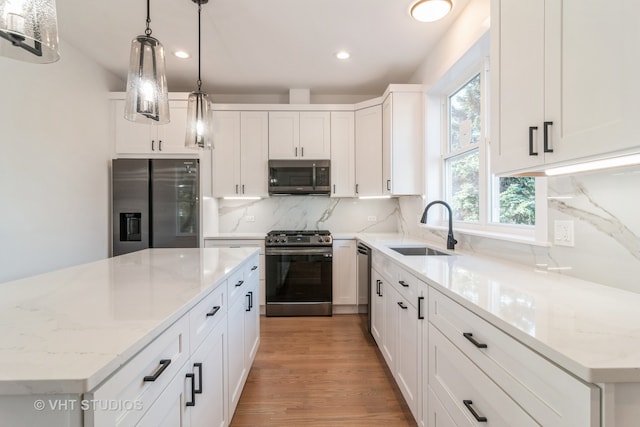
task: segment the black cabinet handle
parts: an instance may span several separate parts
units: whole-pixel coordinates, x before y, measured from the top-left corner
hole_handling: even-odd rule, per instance
[[[190,378],[191,380],[191,390],[192,396],[191,401],[187,401],[186,404],[187,407],[191,407],[195,406],[195,396],[196,392],[195,387],[195,374],[191,373],[187,373],[185,378]]]
[[[423,302],[424,298],[425,297],[422,296],[418,297],[418,301],[417,305],[418,309],[418,319],[423,320],[424,318],[424,317],[421,312],[422,300]]]
[[[215,316],[218,311],[219,311],[221,307],[219,306],[213,306],[212,310],[210,312],[206,313],[206,317]]]
[[[473,402],[470,400],[463,400],[463,403],[465,406],[469,411],[473,415],[477,422],[487,422],[487,418],[483,416],[478,415],[478,413],[474,410],[472,406],[471,406]]]
[[[386,187],[387,191],[390,191],[391,190],[390,186],[390,182],[389,178],[386,182]]]
[[[536,156],[539,154],[538,153],[533,151],[533,132],[539,128],[536,126],[532,126],[530,127],[529,128],[529,155],[532,156]]]
[[[553,153],[553,149],[549,148],[549,127],[554,123],[550,121],[545,121],[544,124],[543,132],[544,152],[547,153]]]
[[[405,306],[403,302],[398,302],[397,304],[404,310],[408,309],[408,307],[406,305]]]
[[[245,281],[241,280],[239,282],[234,285],[237,287],[243,286],[242,285],[244,282]]]
[[[238,194],[239,186],[237,183],[235,186],[235,193]]]
[[[355,193],[358,194],[359,192],[359,184],[356,184],[355,189]]]
[[[152,140],[151,147],[152,151],[155,151],[155,140]]]
[[[160,376],[167,368],[170,364],[171,363],[171,359],[162,359],[159,363],[159,368],[151,375],[145,376],[142,381],[149,382],[153,382],[157,380]]]
[[[250,298],[250,308],[252,309],[254,307],[253,298],[253,291],[251,291],[249,292]]]
[[[194,393],[201,394],[202,394],[203,390],[203,379],[202,368],[203,364],[201,363],[194,363],[193,366],[198,369],[198,374],[199,372],[198,379],[198,387],[196,390],[194,387]],[[195,379],[194,382],[195,384]]]
[[[400,284],[404,287],[409,287],[409,283],[408,285],[405,281],[400,280],[402,281],[397,282]]]
[[[162,140],[159,140],[158,147],[159,147],[159,151],[162,151]]]
[[[304,147],[301,147],[301,157],[304,157]]]
[[[382,282],[381,280],[377,280],[378,286],[378,296],[380,297],[384,296],[382,294],[382,292],[381,288]]]
[[[256,265],[252,266],[251,271],[255,271],[258,267],[259,266]]]
[[[463,336],[472,343],[478,348],[487,348],[487,344],[481,343],[474,339],[472,333],[465,333],[467,332],[463,333]]]

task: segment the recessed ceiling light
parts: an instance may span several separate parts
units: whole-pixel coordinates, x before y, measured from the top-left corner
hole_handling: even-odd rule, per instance
[[[178,51],[174,52],[174,54],[175,56],[181,59],[186,59],[190,57],[189,53],[188,53],[185,51]]]
[[[348,51],[342,50],[340,51],[335,54],[336,58],[343,60],[349,59],[350,58],[350,54]]]

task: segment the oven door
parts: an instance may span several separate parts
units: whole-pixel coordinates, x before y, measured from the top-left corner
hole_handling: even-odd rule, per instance
[[[265,251],[266,267],[266,316],[326,315],[331,315],[332,309],[332,247],[300,248],[267,247]]]

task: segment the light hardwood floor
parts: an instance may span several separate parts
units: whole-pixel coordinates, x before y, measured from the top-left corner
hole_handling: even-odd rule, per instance
[[[261,426],[417,426],[372,338],[366,330],[366,317],[359,315],[336,315],[329,317],[261,317],[261,344],[230,427]]]

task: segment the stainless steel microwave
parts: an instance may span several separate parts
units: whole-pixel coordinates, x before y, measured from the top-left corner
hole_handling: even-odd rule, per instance
[[[269,194],[330,194],[331,187],[330,180],[330,160],[269,160]]]

